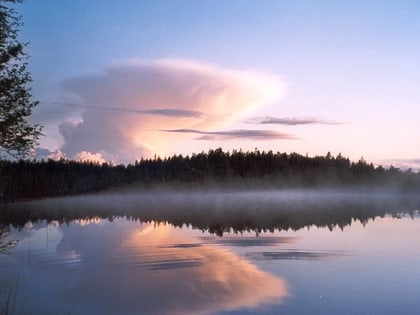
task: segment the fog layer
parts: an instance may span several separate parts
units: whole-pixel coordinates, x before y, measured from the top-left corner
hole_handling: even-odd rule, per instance
[[[299,229],[306,226],[325,226],[331,229],[338,225],[341,229],[356,220],[366,223],[370,219],[388,214],[397,215],[403,211],[413,214],[415,210],[420,209],[420,196],[413,194],[399,194],[387,191],[381,192],[372,192],[328,190],[296,190],[222,191],[214,189],[205,191],[195,190],[185,190],[181,191],[156,189],[150,189],[142,191],[113,192],[71,197],[48,199],[10,204],[1,213],[3,223],[24,224],[28,221],[47,220],[70,221],[74,219],[97,216],[110,219],[121,216],[144,222],[154,221],[171,223],[176,226],[190,225],[203,230],[209,230],[220,235],[227,231],[243,231],[247,230],[260,231],[282,229]]]

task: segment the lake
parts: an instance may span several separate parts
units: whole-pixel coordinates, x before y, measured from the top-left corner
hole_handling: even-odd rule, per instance
[[[16,245],[6,249],[7,254],[0,254],[0,314],[398,314],[418,314],[420,307],[420,247],[417,243],[420,238],[419,201],[417,197],[388,193],[293,191],[271,191],[251,192],[159,192],[93,195],[26,202],[7,206],[2,212],[1,222],[8,235],[3,237],[3,244],[10,240],[17,241]]]

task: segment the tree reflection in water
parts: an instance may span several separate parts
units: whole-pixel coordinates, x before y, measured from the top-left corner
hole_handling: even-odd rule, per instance
[[[180,227],[184,225],[219,235],[231,231],[235,232],[252,231],[256,232],[280,230],[295,230],[311,226],[334,228],[338,227],[342,229],[356,220],[365,223],[378,216],[397,215],[402,212],[413,214],[416,209],[420,209],[420,196],[411,194],[350,192],[330,191],[283,191],[231,192],[181,192],[152,190],[138,193],[119,193],[99,194],[24,202],[6,205],[0,212],[0,221],[7,226],[11,224],[16,227],[22,226],[29,221],[34,222],[45,220],[63,223],[75,220],[97,217],[112,220],[118,217],[124,217],[130,220],[145,222],[167,222]]]

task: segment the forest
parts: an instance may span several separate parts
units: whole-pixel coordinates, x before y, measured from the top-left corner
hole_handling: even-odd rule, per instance
[[[188,156],[176,155],[171,157],[161,158],[156,156],[150,159],[143,159],[127,165],[114,165],[113,163],[79,162],[63,159],[58,161],[52,160],[22,160],[18,161],[0,160],[0,202],[7,202],[61,196],[65,196],[97,192],[128,185],[141,189],[147,187],[168,185],[174,187],[197,187],[215,184],[219,187],[233,187],[254,188],[259,185],[266,187],[282,188],[347,187],[365,189],[390,188],[405,192],[416,192],[420,190],[420,172],[404,171],[394,167],[385,168],[366,162],[363,158],[354,163],[340,154],[334,157],[329,152],[324,156],[309,157],[294,153],[276,153],[256,150],[249,152],[237,151],[225,152],[220,148]]]
[[[257,235],[262,232],[273,232],[277,230],[297,230],[313,226],[327,228],[331,231],[336,228],[343,229],[356,221],[366,224],[375,218],[390,215],[396,218],[407,215],[413,218],[419,215],[419,210],[420,198],[396,198],[392,194],[388,196],[371,194],[356,194],[352,197],[345,194],[337,194],[330,198],[321,193],[311,197],[303,197],[297,201],[289,202],[281,197],[275,199],[265,198],[261,195],[244,198],[244,194],[225,196],[219,193],[205,194],[186,193],[181,196],[177,194],[164,197],[158,193],[153,196],[139,196],[127,195],[123,197],[117,194],[102,194],[98,196],[83,195],[71,198],[42,200],[16,203],[11,204],[0,211],[0,232],[2,227],[6,234],[10,226],[21,229],[28,222],[36,223],[49,222],[55,222],[59,224],[68,224],[75,220],[88,220],[102,219],[112,221],[122,218],[132,221],[157,224],[170,224],[177,227],[187,226],[221,236],[225,233],[255,232]],[[219,198],[223,198],[223,203],[218,203]]]

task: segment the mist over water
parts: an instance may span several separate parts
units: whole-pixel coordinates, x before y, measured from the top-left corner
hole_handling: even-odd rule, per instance
[[[225,232],[251,230],[257,232],[290,229],[296,230],[306,226],[328,226],[331,230],[334,226],[345,227],[355,220],[365,223],[376,216],[395,215],[402,213],[413,213],[420,208],[420,196],[414,193],[404,194],[390,190],[386,191],[341,190],[325,189],[304,189],[282,190],[271,189],[247,190],[233,189],[225,190],[214,188],[205,190],[187,189],[154,188],[139,191],[131,189],[87,195],[48,199],[10,204],[1,214],[3,223],[24,224],[28,221],[45,220],[67,221],[78,218],[98,216],[104,218],[124,216],[134,220],[164,222],[168,222],[176,226],[187,225],[221,235]]]

